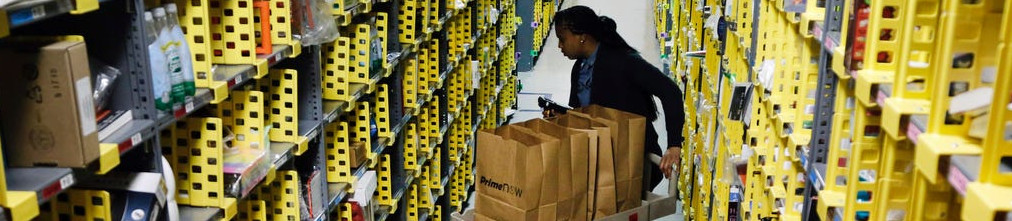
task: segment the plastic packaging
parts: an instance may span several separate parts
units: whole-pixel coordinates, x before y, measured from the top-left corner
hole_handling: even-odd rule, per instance
[[[386,56],[383,52],[383,45],[382,40],[379,35],[378,28],[377,26],[373,26],[371,30],[371,34],[372,38],[370,44],[370,73],[373,74],[381,73],[384,69],[383,66],[386,61]],[[375,24],[375,19],[369,23]]]
[[[262,180],[264,179],[271,165],[264,150],[254,149],[246,149],[239,151],[227,152],[223,155],[225,160],[224,169],[226,185],[226,194],[232,196],[243,196],[251,192],[254,187]]]
[[[227,146],[224,152],[224,158],[225,190],[226,194],[232,196],[244,196],[251,192],[258,183],[265,178],[272,165],[267,152],[257,143],[253,143],[249,146]],[[225,139],[226,143],[233,143],[228,141],[236,140],[236,136],[229,130],[225,130],[228,135]]]
[[[93,86],[93,96],[96,113],[100,112],[107,108],[113,84],[121,73],[120,70],[107,65],[97,59],[89,59],[90,67],[93,79],[94,79]]]
[[[192,56],[188,41],[179,24],[178,11],[177,7],[175,3],[169,3],[165,5],[167,13],[167,20],[173,40],[176,44],[182,67],[182,78],[183,80],[182,85],[185,97],[192,97],[195,93],[195,73],[193,67],[193,63]]]
[[[183,86],[183,67],[182,59],[178,50],[178,45],[170,30],[171,28],[171,24],[168,20],[167,15],[164,8],[159,7],[154,9],[154,16],[155,22],[159,28],[160,48],[166,57],[167,66],[167,70],[171,84],[170,95],[172,98],[172,105],[175,110],[179,108],[185,100],[186,95]]]
[[[152,81],[152,87],[154,95],[155,105],[156,109],[163,111],[168,111],[172,109],[172,100],[170,95],[171,83],[168,72],[168,66],[166,61],[166,57],[160,47],[166,39],[161,37],[159,33],[160,28],[154,20],[154,15],[150,12],[145,12],[145,27],[148,39],[153,39],[154,41],[148,45],[149,63],[151,67]]]
[[[299,8],[304,13],[295,13],[302,15],[300,24],[301,36],[295,36],[301,38],[302,44],[307,46],[312,45],[319,45],[324,43],[333,42],[339,35],[337,27],[336,20],[331,11],[335,2],[332,0],[306,0],[303,5]]]

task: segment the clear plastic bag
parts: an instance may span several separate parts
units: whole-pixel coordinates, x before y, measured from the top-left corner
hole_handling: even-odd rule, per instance
[[[113,87],[112,86],[121,73],[118,69],[107,65],[97,59],[90,59],[89,62],[94,84],[93,87],[93,96],[95,108],[97,112],[107,109]]]
[[[266,177],[267,173],[272,165],[269,159],[267,152],[256,143],[253,143],[249,146],[227,146],[223,154],[224,162],[223,167],[225,178],[225,189],[226,195],[233,196],[244,196],[250,193],[257,184]],[[231,143],[239,137],[226,128],[227,135],[224,139],[225,143]]]
[[[292,3],[296,5],[298,13],[295,13],[299,20],[298,25],[301,35],[295,37],[300,38],[303,45],[318,45],[329,42],[333,42],[339,35],[336,20],[331,11],[334,4],[334,0],[303,0],[298,3]]]

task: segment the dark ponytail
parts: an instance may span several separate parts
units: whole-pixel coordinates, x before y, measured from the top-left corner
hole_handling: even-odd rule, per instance
[[[617,32],[617,25],[614,20],[606,16],[598,16],[593,10],[585,6],[580,5],[562,10],[556,13],[555,18],[556,25],[560,28],[566,29],[576,34],[589,34],[603,45],[609,47],[626,51],[630,53],[637,53],[637,51],[628,44]]]

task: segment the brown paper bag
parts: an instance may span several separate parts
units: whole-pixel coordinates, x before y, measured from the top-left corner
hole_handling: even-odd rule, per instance
[[[535,119],[517,124],[534,131],[560,139],[559,163],[559,194],[560,198],[558,210],[559,214],[557,218],[560,220],[588,220],[587,207],[588,209],[588,199],[587,195],[588,191],[588,168],[588,149],[589,138],[586,132],[571,129],[548,121],[543,119]]]
[[[596,144],[597,142],[596,163],[593,159],[591,164],[596,164],[596,170],[590,170],[595,177],[594,186],[591,191],[593,202],[593,208],[594,214],[590,216],[591,220],[613,214],[617,212],[617,194],[615,174],[614,156],[611,138],[612,133],[610,128],[607,125],[577,113],[578,114],[566,114],[550,120],[556,123],[575,129],[592,130],[596,131],[597,135]],[[590,154],[595,154],[592,150]]]
[[[561,198],[559,192],[560,187],[559,156],[560,149],[561,144],[560,139],[547,135],[539,133],[519,125],[508,125],[496,129],[497,134],[508,136],[512,134],[520,133],[524,133],[529,136],[535,136],[545,142],[554,141],[550,143],[542,143],[541,148],[543,158],[544,172],[545,176],[542,182],[541,189],[539,212],[539,220],[560,220],[557,216],[558,212],[558,203]]]
[[[587,114],[573,111],[571,114],[591,119],[595,126],[601,126],[608,127],[611,133],[612,157],[614,164],[615,172],[616,196],[616,204],[618,212],[623,211],[621,206],[625,204],[627,192],[629,188],[631,175],[629,173],[628,151],[623,149],[620,150],[616,140],[620,134],[619,125],[617,122],[601,118],[597,118]]]
[[[619,207],[620,211],[632,209],[640,206],[642,201],[644,164],[645,155],[644,144],[645,130],[647,123],[645,117],[630,113],[597,105],[593,105],[586,107],[578,108],[573,111],[587,114],[597,119],[605,119],[618,123],[618,128],[612,128],[613,136],[613,142],[616,154],[616,173],[619,178],[617,181],[619,195],[626,194],[618,197],[623,199]],[[628,179],[624,178],[628,175]]]
[[[476,203],[476,212],[498,220],[554,220],[557,212],[557,197],[554,193],[558,188],[558,178],[557,169],[545,164],[556,157],[560,141],[549,136],[536,134],[527,129],[515,126],[507,126],[492,130],[484,130],[479,132],[477,152],[477,169],[478,183],[476,192],[480,201]]]
[[[526,210],[515,207],[505,202],[498,200],[493,197],[486,195],[478,194],[475,199],[476,209],[481,211],[476,211],[476,215],[475,220],[503,221],[506,220],[539,220],[539,216],[540,210],[537,209],[533,210]]]
[[[586,171],[587,183],[580,188],[587,190],[584,192],[577,192],[576,194],[584,193],[584,197],[586,201],[585,208],[575,208],[584,214],[581,216],[587,218],[577,220],[592,220],[595,212],[595,204],[597,184],[598,156],[598,131],[591,127],[592,122],[588,119],[573,118],[575,119],[560,118],[548,119],[548,120],[561,126],[566,126],[567,130],[587,134],[587,139],[586,146],[580,147],[574,147],[574,159],[573,163],[577,166],[584,166]],[[584,161],[579,161],[575,159],[587,159]],[[579,128],[589,128],[587,129],[577,129]],[[566,123],[573,126],[567,126]],[[580,169],[574,169],[576,172]]]

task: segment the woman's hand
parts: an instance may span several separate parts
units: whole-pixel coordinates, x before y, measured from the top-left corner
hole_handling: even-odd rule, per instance
[[[555,111],[553,111],[550,109],[545,109],[542,111],[543,117],[544,118],[550,118],[555,116]]]
[[[680,167],[681,153],[681,147],[674,146],[676,147],[671,147],[667,149],[662,158],[660,162],[660,168],[666,178],[670,179],[676,169],[676,168]]]

